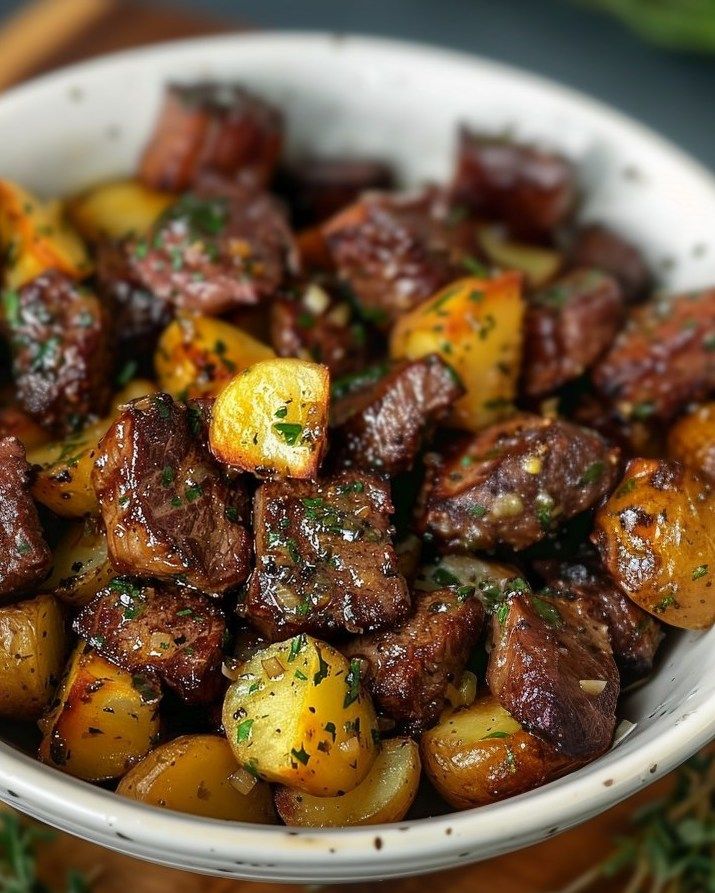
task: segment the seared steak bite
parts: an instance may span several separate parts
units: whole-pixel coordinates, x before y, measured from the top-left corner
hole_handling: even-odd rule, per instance
[[[614,277],[618,282],[627,301],[634,302],[646,296],[652,284],[652,277],[640,252],[634,245],[612,230],[600,224],[590,224],[580,228],[570,248],[569,259],[572,266],[595,268]]]
[[[261,484],[254,497],[254,519],[256,567],[251,577],[247,598],[243,607],[248,620],[272,640],[281,639],[299,632],[309,632],[318,635],[345,631],[357,633],[388,627],[409,611],[410,599],[405,581],[398,571],[397,558],[391,541],[389,516],[393,509],[388,485],[380,479],[364,474],[345,472],[317,482],[301,481],[274,481]]]
[[[525,317],[523,381],[525,393],[530,396],[540,396],[548,393],[580,375],[594,363],[612,343],[622,321],[622,298],[618,283],[610,276],[594,270],[580,269],[571,272],[531,296]]]
[[[477,214],[505,222],[514,234],[527,238],[540,238],[548,236],[571,216],[575,207],[577,195],[575,170],[569,161],[561,155],[514,143],[505,139],[481,135],[462,127],[459,136],[456,166],[452,187],[453,200],[469,207]]]
[[[278,110],[236,84],[207,82],[192,84],[170,84],[166,90],[162,108],[139,165],[139,177],[149,187],[180,193],[191,188],[202,174],[212,172],[229,177],[248,170],[264,185],[270,180],[281,150],[283,139],[282,116]]]
[[[327,365],[333,376],[343,376],[364,366],[366,354],[366,332],[363,324],[354,320],[351,309],[347,303],[334,300],[328,288],[318,283],[309,283],[300,289],[300,297],[297,301],[282,297],[272,302],[270,333],[271,342],[278,356],[306,359]]]
[[[657,619],[639,607],[624,594],[603,567],[596,556],[587,554],[571,561],[543,561],[535,563],[535,568],[544,579],[550,590],[576,600],[593,619],[606,625],[614,655],[624,683],[631,682],[646,676],[651,672],[656,652],[664,636],[663,628]]]
[[[224,313],[238,306],[256,303],[274,294],[289,271],[295,270],[297,262],[293,240],[282,206],[274,197],[257,191],[251,182],[231,183],[206,178],[194,191],[183,196],[161,216],[147,239],[131,240],[129,247],[136,276],[156,297],[178,308],[210,315]]]
[[[332,440],[340,464],[393,475],[410,468],[421,446],[425,430],[429,424],[439,419],[465,391],[452,370],[435,353],[422,359],[400,362],[389,368],[382,377],[342,396],[334,402],[331,414]]]
[[[128,578],[117,577],[86,606],[76,618],[73,625],[74,631],[104,657],[132,673],[153,671],[187,702],[209,702],[219,694],[221,687],[222,646],[226,622],[221,610],[200,594],[176,587],[143,585]]]
[[[449,282],[467,274],[463,261],[473,249],[474,227],[468,221],[454,222],[442,193],[432,188],[415,195],[369,194],[326,223],[323,232],[332,258],[341,276],[348,282],[365,314],[379,324],[386,324],[428,298]]]
[[[452,589],[446,588],[434,591],[415,593],[413,613],[389,629],[352,639],[343,649],[347,657],[361,660],[361,678],[372,696],[378,711],[395,720],[400,730],[416,736],[437,722],[444,707],[448,684],[459,682],[471,652],[478,640],[484,620],[484,610],[480,601],[472,594],[460,595]]]
[[[362,193],[371,190],[383,190],[393,188],[394,182],[392,170],[387,164],[373,159],[307,157],[286,166],[280,173],[278,188],[290,204],[294,225],[300,228],[313,225],[325,220],[359,198]]]
[[[542,738],[568,756],[586,761],[598,756],[610,746],[615,726],[615,710],[620,689],[618,669],[613,658],[606,625],[593,619],[580,601],[523,591],[510,596],[497,611],[492,621],[492,641],[487,674],[489,688],[500,703],[526,730]]]
[[[155,394],[131,402],[101,440],[92,480],[101,506],[107,534],[110,559],[119,573],[178,581],[209,593],[221,593],[245,580],[249,570],[251,549],[248,534],[240,522],[241,493],[237,484],[234,492],[222,476],[219,467],[200,442],[199,422],[167,394]],[[197,427],[196,437],[191,429],[193,424]]]
[[[30,481],[29,468],[25,458],[25,449],[16,437],[3,437],[0,442],[0,602],[16,592],[20,592],[40,583],[47,575],[51,566],[51,555],[44,538],[36,507],[30,494]]]
[[[422,511],[419,523],[423,532],[429,532],[441,546],[459,551],[493,548],[500,543],[520,550],[540,540],[559,524],[591,507],[612,488],[616,478],[619,452],[596,433],[564,421],[521,414],[482,430],[442,459],[432,457],[421,499]]]
[[[82,427],[90,416],[97,416],[105,410],[110,394],[109,380],[112,360],[110,349],[109,319],[106,309],[88,289],[55,270],[49,270],[15,291],[6,291],[3,298],[3,323],[9,338],[12,355],[12,370],[19,402],[41,425],[59,434],[70,433]]]
[[[610,350],[594,369],[593,379],[596,386],[610,401],[623,419],[668,421],[689,402],[703,399],[715,390],[715,288],[658,299],[632,309],[629,319]]]

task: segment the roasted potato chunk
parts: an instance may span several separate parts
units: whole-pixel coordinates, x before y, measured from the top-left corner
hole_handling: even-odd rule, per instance
[[[223,320],[193,315],[183,315],[171,322],[161,334],[155,356],[155,367],[159,383],[162,389],[178,399],[187,399],[206,394],[217,394],[236,373],[260,361],[266,360],[275,356],[272,349],[235,326]]]
[[[30,495],[30,475],[23,445],[14,437],[0,438],[0,556],[0,602],[41,582],[49,571],[51,559],[35,505]]]
[[[247,771],[262,779],[287,785],[315,796],[334,797],[353,789],[366,777],[379,751],[377,725],[373,705],[361,686],[359,662],[349,661],[331,646],[304,634],[259,651],[238,669],[238,676],[227,692],[223,709],[223,725],[237,760]]]
[[[97,516],[89,516],[83,520],[72,523],[67,526],[53,553],[52,573],[44,586],[64,602],[73,607],[81,608],[95,596],[97,592],[106,586],[116,573],[108,558],[106,534],[102,520]]]
[[[144,757],[156,743],[159,733],[158,707],[161,691],[149,676],[134,676],[105,660],[91,650],[85,642],[80,642],[73,655],[57,695],[56,704],[40,723],[43,736],[39,751],[39,760],[74,776],[91,782],[119,778]]]
[[[0,608],[0,716],[15,720],[33,720],[38,718],[46,709],[62,673],[69,645],[65,620],[61,606],[52,595],[40,595],[35,598]]]
[[[144,236],[164,210],[177,199],[175,195],[151,189],[134,180],[119,180],[102,184],[70,200],[67,205],[67,214],[71,222],[84,238],[95,243],[103,239],[119,240],[129,236]]]
[[[441,796],[457,809],[465,809],[495,802],[538,787],[578,766],[580,762],[562,755],[550,745],[526,731],[490,694],[481,696],[470,706],[448,714],[437,725],[421,737],[420,748],[425,772]]]
[[[139,164],[139,177],[149,187],[180,192],[192,187],[203,173],[214,172],[230,177],[246,171],[264,185],[270,179],[283,144],[282,117],[279,111],[236,84],[206,81],[193,84],[169,84],[165,92],[163,105]]]
[[[661,460],[635,459],[628,464],[624,478],[608,501],[597,513],[592,537],[609,572],[627,594],[639,606],[670,625],[690,629],[709,628],[715,621],[715,597],[712,580],[715,573],[715,550],[712,533],[715,522],[715,496],[711,481],[678,463]]]
[[[669,458],[678,461],[711,479],[715,479],[715,401],[703,405],[678,420],[670,429],[667,446]]]
[[[410,738],[394,738],[384,742],[367,776],[356,788],[338,797],[318,797],[283,786],[277,788],[275,794],[276,808],[283,821],[290,826],[321,828],[372,825],[400,821],[408,811],[415,797],[420,780],[421,768],[418,744]]]
[[[117,788],[117,794],[152,805],[185,813],[217,819],[265,824],[275,824],[275,816],[270,787],[265,783],[253,778],[251,786],[242,792],[231,780],[238,767],[230,746],[223,736],[196,734],[182,736],[157,747],[123,777]]]
[[[455,370],[466,390],[465,395],[455,402],[449,420],[454,426],[475,432],[509,412],[516,393],[522,353],[522,321],[524,310],[519,274],[506,273],[494,279],[468,278],[454,282],[428,301],[399,318],[392,331],[390,342],[390,353],[393,358],[415,359],[436,353]]]
[[[380,478],[353,472],[345,472],[318,482],[266,482],[257,490],[254,501],[254,520],[256,564],[242,609],[251,623],[273,640],[299,632],[330,635],[343,631],[358,633],[389,626],[409,611],[410,599],[406,584],[399,572],[396,554],[391,541],[390,514],[393,508],[388,484]]]
[[[328,371],[325,366],[297,359],[281,358],[257,363],[235,376],[217,397],[212,416],[209,434],[211,450],[220,461],[263,477],[316,478],[326,446],[326,433],[330,393]]]
[[[80,279],[92,273],[92,265],[85,247],[78,236],[63,218],[61,206],[58,202],[42,203],[19,185],[6,180],[0,180],[0,247],[9,259],[4,271],[4,286],[9,289],[17,289],[48,270],[57,270],[71,279]]]

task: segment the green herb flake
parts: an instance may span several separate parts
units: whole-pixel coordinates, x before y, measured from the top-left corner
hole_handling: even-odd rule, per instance
[[[318,669],[314,675],[313,680],[314,686],[318,686],[322,681],[328,677],[329,673],[329,665],[325,660],[319,647],[316,644],[315,649],[317,653],[319,664]]]
[[[530,598],[532,606],[537,615],[548,625],[553,627],[557,627],[563,625],[563,619],[558,609],[550,602],[532,593]]]
[[[585,486],[597,483],[602,478],[605,468],[605,463],[601,461],[595,461],[586,468],[579,482],[580,486]]]
[[[692,573],[692,580],[695,581],[709,574],[708,564],[702,564],[695,568]]]
[[[291,755],[298,761],[304,765],[307,765],[310,759],[310,755],[306,751],[302,745],[301,746],[300,750],[296,750],[295,748],[291,749]]]
[[[333,743],[336,739],[336,725],[332,722],[327,722],[324,727],[325,731],[332,736]]]
[[[301,634],[292,638],[287,661],[292,663],[298,656],[306,645],[307,640],[305,634]]]
[[[167,465],[163,468],[161,476],[161,482],[163,487],[168,487],[173,483],[174,479],[174,471],[172,467]]]
[[[285,418],[288,411],[288,407],[284,405],[280,407],[275,411],[274,416],[277,418]]]
[[[349,670],[345,678],[347,689],[344,699],[343,708],[346,709],[358,699],[360,692],[360,679],[361,673],[359,661],[351,658]]]
[[[510,737],[509,733],[497,730],[488,734],[484,736],[481,740],[496,739],[504,739]]]
[[[287,445],[291,446],[295,446],[302,437],[303,431],[303,426],[296,423],[279,422],[272,425],[273,429],[280,435]]]
[[[254,720],[250,719],[246,719],[239,723],[237,727],[236,734],[237,742],[241,743],[249,740]]]
[[[440,586],[458,586],[461,582],[458,577],[442,567],[437,567],[432,574],[432,580]]]
[[[477,504],[468,508],[467,513],[472,517],[478,519],[483,518],[487,514],[488,510],[486,506],[479,504]]]
[[[197,484],[191,484],[185,488],[184,494],[187,502],[191,503],[195,501],[202,495],[203,491],[201,485]]]

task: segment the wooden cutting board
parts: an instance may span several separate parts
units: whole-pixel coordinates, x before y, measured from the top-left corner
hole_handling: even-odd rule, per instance
[[[0,89],[61,66],[112,51],[165,40],[224,32],[238,27],[178,8],[129,0],[42,0],[27,5],[24,10],[0,29]],[[608,852],[612,838],[627,831],[628,816],[638,804],[652,798],[669,782],[665,780],[581,827],[518,853],[430,877],[356,885],[364,893],[417,893],[433,887],[453,893],[471,893],[494,888],[497,893],[539,893],[560,888]],[[95,893],[183,893],[289,893],[306,890],[302,885],[259,884],[221,879],[211,879],[143,863],[66,835],[61,835],[43,851],[42,874],[54,887],[69,868],[77,868],[96,878]],[[598,884],[598,893],[619,889],[619,884]]]

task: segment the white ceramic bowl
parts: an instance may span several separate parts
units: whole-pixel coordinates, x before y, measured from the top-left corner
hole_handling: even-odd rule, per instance
[[[283,106],[293,150],[308,146],[326,152],[370,153],[391,158],[407,182],[447,175],[456,121],[464,120],[484,130],[503,131],[560,147],[578,162],[587,198],[583,215],[614,223],[641,244],[669,287],[693,287],[715,283],[715,183],[707,172],[657,136],[592,100],[527,74],[462,55],[384,41],[328,35],[267,35],[203,39],[121,54],[63,71],[19,88],[0,99],[0,176],[14,178],[47,195],[62,194],[105,177],[130,172],[157,109],[162,87],[168,79],[235,78]],[[385,878],[423,872],[486,858],[538,841],[597,814],[680,763],[715,735],[715,632],[681,635],[669,642],[654,679],[624,702],[621,714],[638,725],[624,742],[591,765],[543,788],[496,805],[435,818],[353,830],[303,831],[211,821],[143,806],[70,778],[0,743],[0,799],[50,824],[128,854],[180,868],[244,878],[296,881],[349,881]]]

